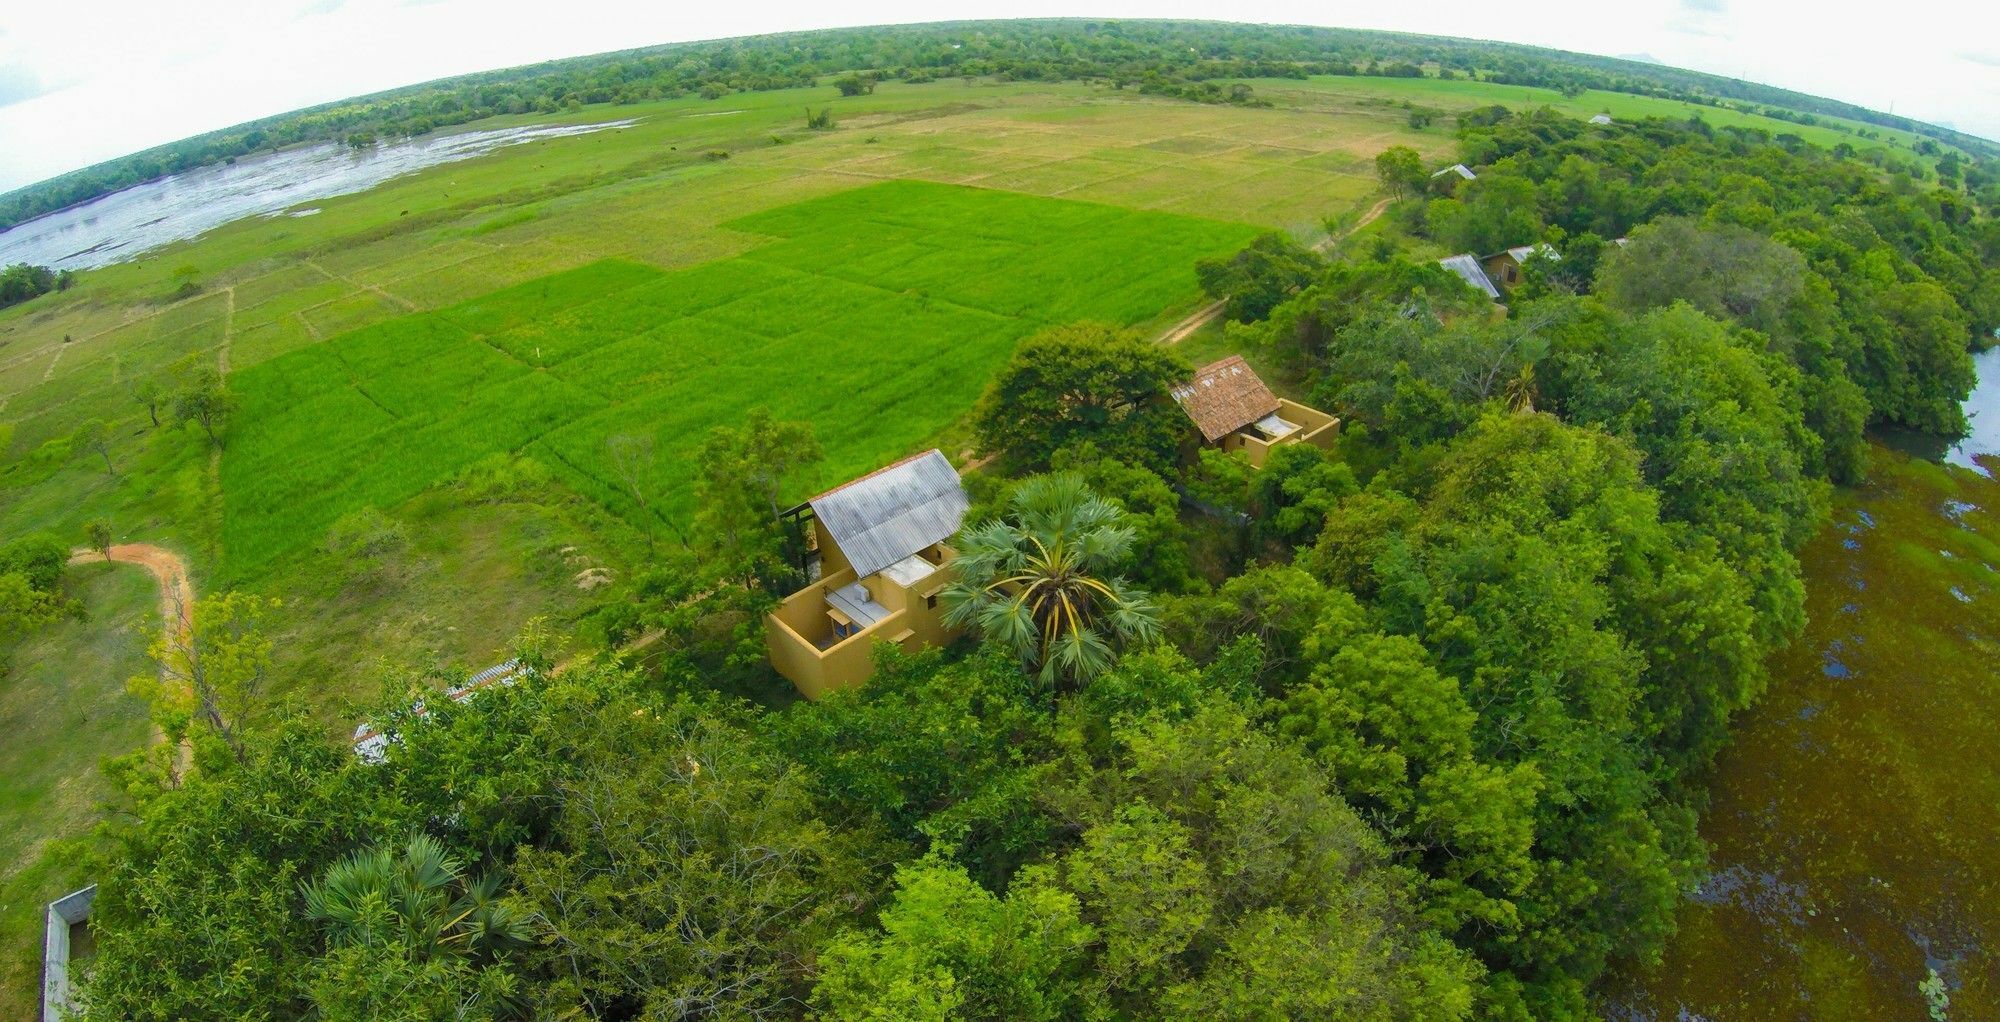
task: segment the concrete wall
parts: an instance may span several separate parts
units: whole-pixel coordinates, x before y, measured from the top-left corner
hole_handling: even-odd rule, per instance
[[[1307,443],[1329,450],[1338,434],[1339,419],[1324,412],[1288,399],[1280,399],[1279,416],[1301,428],[1274,443],[1244,431],[1228,434],[1215,445],[1225,453],[1242,453],[1254,468],[1261,468],[1266,463],[1273,448],[1284,444]]]
[[[68,973],[70,961],[72,925],[88,921],[97,888],[94,884],[50,903],[47,909],[43,963],[42,1022],[59,1022],[66,1016],[70,989]]]
[[[1502,253],[1483,261],[1482,266],[1493,283],[1504,291],[1511,291],[1520,281],[1521,266],[1510,254]]]
[[[946,562],[915,586],[907,589],[878,574],[864,581],[874,600],[892,612],[881,621],[822,650],[817,644],[832,638],[832,625],[826,614],[825,592],[855,582],[854,573],[841,558],[839,569],[822,575],[821,580],[790,596],[766,619],[766,646],[772,666],[808,698],[816,699],[831,691],[864,683],[873,673],[873,647],[877,641],[891,641],[910,651],[925,645],[945,645],[957,639],[959,633],[943,625],[944,609],[936,594],[957,577],[949,561],[956,552],[940,544],[923,552],[929,558]],[[822,558],[833,552],[830,544],[822,550]]]

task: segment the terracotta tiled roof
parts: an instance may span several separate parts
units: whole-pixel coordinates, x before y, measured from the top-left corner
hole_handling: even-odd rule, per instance
[[[1280,406],[1279,401],[1239,354],[1199,368],[1189,382],[1174,389],[1173,395],[1208,440],[1212,442],[1277,411]]]

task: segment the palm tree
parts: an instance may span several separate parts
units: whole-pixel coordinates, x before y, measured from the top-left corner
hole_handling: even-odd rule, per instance
[[[461,865],[430,834],[414,834],[399,854],[380,846],[354,852],[329,868],[322,882],[305,889],[307,916],[328,926],[330,946],[399,944],[421,959],[448,952],[485,962],[532,942],[532,920],[496,899],[500,879],[492,874],[467,882]]]
[[[1127,586],[1123,579],[1104,577],[1129,555],[1135,537],[1122,509],[1091,492],[1074,474],[1052,474],[1029,479],[1012,496],[1009,516],[970,529],[961,535],[956,581],[945,591],[947,623],[955,627],[975,626],[987,640],[1007,645],[1029,668],[1037,668],[1044,684],[1054,685],[1059,678],[1079,684],[1109,669],[1121,647],[1158,636],[1158,612],[1145,592]]]

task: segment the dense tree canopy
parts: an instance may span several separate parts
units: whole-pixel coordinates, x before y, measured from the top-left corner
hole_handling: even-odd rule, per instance
[[[975,427],[983,450],[1001,456],[1011,469],[1046,469],[1056,452],[1083,442],[1094,443],[1104,454],[1159,470],[1170,467],[1191,427],[1170,398],[1171,389],[1193,373],[1182,357],[1131,332],[1090,324],[1052,328],[1024,340],[975,410]]]
[[[761,655],[760,615],[790,578],[777,496],[818,451],[804,429],[757,415],[710,438],[695,542],[665,555],[594,619],[612,641],[649,633],[642,662],[585,654],[558,672],[540,630],[523,636],[524,678],[460,704],[399,683],[371,709],[389,744],[374,764],[327,740],[320,724],[256,702],[255,602],[209,608],[208,652],[249,673],[180,695],[193,762],[156,749],[117,768],[128,805],[100,874],[99,951],[81,979],[88,1017],[762,1019],[1585,1020],[1611,967],[1656,958],[1706,857],[1696,829],[1704,771],[1764,684],[1764,659],[1799,633],[1805,604],[1796,551],[1824,523],[1831,487],[1858,477],[1867,423],[1954,427],[1974,336],[2000,322],[1999,237],[1976,209],[1898,188],[1868,162],[1699,126],[1651,122],[1590,131],[1564,117],[1486,110],[1461,122],[1462,155],[1483,167],[1476,187],[1406,202],[1364,260],[1325,263],[1274,237],[1200,271],[1241,316],[1227,331],[1279,384],[1343,417],[1335,447],[1281,446],[1262,466],[1197,445],[1170,392],[1189,372],[1174,351],[1099,325],[1061,326],[1023,342],[972,417],[982,451],[949,603],[969,637],[947,650],[879,649],[869,683],[810,703],[779,699]],[[1442,242],[1473,250],[1543,241],[1556,246],[1499,305],[1409,247]],[[63,547],[43,540],[0,549],[0,614],[59,591]]]

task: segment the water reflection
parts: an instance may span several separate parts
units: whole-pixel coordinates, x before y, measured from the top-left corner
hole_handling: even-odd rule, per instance
[[[273,215],[304,202],[366,190],[392,178],[431,166],[481,155],[509,145],[629,126],[631,119],[587,124],[491,129],[383,143],[357,150],[331,142],[241,159],[233,163],[202,168],[139,185],[0,231],[0,265],[23,262],[63,269],[85,269],[128,260],[163,245],[193,237],[246,216]],[[294,210],[293,217],[318,213],[317,208]]]
[[[1881,431],[1880,439],[1890,447],[1933,461],[1940,461],[1967,468],[1991,477],[1993,472],[1979,462],[1980,458],[2000,458],[2000,343],[1974,356],[1977,379],[1973,390],[1963,405],[1969,424],[1968,435],[1956,439],[1898,429]]]

